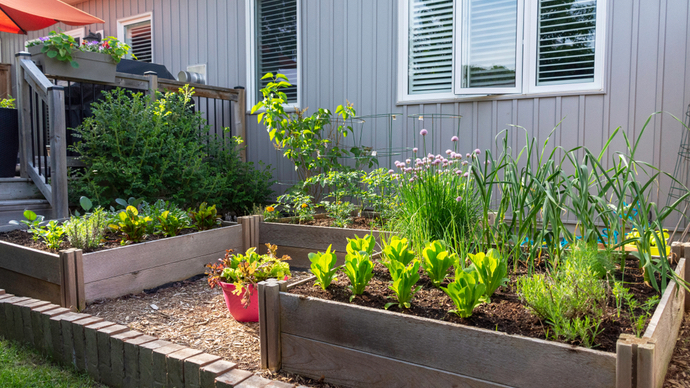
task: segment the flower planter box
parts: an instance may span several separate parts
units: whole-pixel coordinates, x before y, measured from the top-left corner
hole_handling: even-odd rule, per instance
[[[117,66],[110,55],[92,52],[84,52],[77,50],[73,50],[72,55],[73,59],[79,64],[78,68],[72,67],[70,63],[47,57],[41,50],[42,46],[32,46],[27,49],[32,54],[32,59],[42,70],[44,74],[66,78],[80,79],[106,83],[111,83],[115,82],[116,70]]]
[[[639,339],[621,335],[617,347],[617,354],[508,334],[392,312],[291,294],[283,282],[270,281],[259,283],[260,334],[262,367],[294,373],[350,387],[429,387],[433,386],[490,387],[661,387],[675,344],[683,314],[686,293],[673,282],[668,286],[643,337]],[[685,259],[681,259],[676,271],[684,278],[689,275]]]
[[[292,259],[289,263],[291,267],[304,268],[310,268],[309,253],[319,251],[325,251],[331,243],[338,257],[338,265],[343,264],[346,250],[347,238],[354,238],[356,234],[361,237],[372,232],[368,230],[304,225],[281,223],[275,223],[263,222],[263,216],[242,217],[250,220],[255,230],[252,240],[245,245],[258,247],[260,253],[266,253],[265,243],[278,245],[278,256],[289,255]],[[373,232],[379,244],[381,237],[389,238],[392,232],[378,231]],[[248,222],[241,219],[238,222]]]
[[[168,283],[185,279],[204,272],[204,265],[222,257],[227,249],[242,250],[242,225],[233,225],[210,230],[89,253],[74,249],[63,251],[58,255],[0,241],[0,282],[7,291],[19,295],[43,299],[68,307],[83,308],[85,303],[104,298],[110,298],[138,292]]]

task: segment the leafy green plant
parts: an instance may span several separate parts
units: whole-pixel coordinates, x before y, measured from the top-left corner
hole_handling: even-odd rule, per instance
[[[179,232],[185,225],[184,221],[172,214],[167,210],[157,217],[160,224],[160,228],[164,235],[169,237],[176,236]]]
[[[481,304],[481,300],[486,291],[486,286],[482,283],[479,275],[475,268],[471,267],[457,272],[454,282],[449,283],[448,287],[440,287],[452,300],[456,306],[456,310],[449,311],[455,313],[462,318],[467,318],[471,316],[474,309],[477,305]]]
[[[93,249],[99,246],[102,240],[108,224],[108,214],[101,208],[96,208],[92,213],[88,213],[82,216],[73,216],[63,224],[64,231],[71,246],[82,250]]]
[[[399,308],[411,308],[411,303],[410,302],[414,296],[423,286],[414,287],[420,278],[419,272],[420,262],[417,260],[410,261],[409,265],[404,265],[399,261],[391,260],[389,270],[393,267],[398,266],[391,271],[392,283],[389,287],[396,295],[398,301],[385,304],[385,310],[397,303]]]
[[[448,251],[444,243],[440,239],[426,244],[422,252],[423,259],[422,264],[423,268],[435,287],[440,287],[441,282],[445,280],[451,267],[459,261],[457,255]]]
[[[368,256],[371,256],[376,245],[376,241],[373,234],[367,234],[361,238],[356,234],[354,239],[347,238],[348,243],[346,247],[347,254],[353,254],[357,253],[362,252]]]
[[[340,268],[336,266],[337,257],[335,251],[331,251],[332,245],[331,244],[325,252],[309,253],[308,257],[311,263],[311,272],[318,278],[314,285],[318,285],[324,290],[329,286],[332,281],[336,279],[336,272]]]
[[[201,231],[210,229],[215,227],[220,224],[220,217],[217,213],[216,206],[217,205],[207,206],[207,203],[203,202],[199,206],[197,210],[189,209],[188,212],[191,219],[194,227]]]
[[[19,225],[21,223],[28,227],[28,232],[32,234],[32,238],[36,241],[40,239],[40,235],[36,232],[40,227],[41,222],[45,219],[43,215],[38,215],[34,212],[28,209],[23,212],[24,220],[17,221],[13,220],[9,221],[9,224],[15,225]]]
[[[322,204],[326,210],[328,216],[333,219],[333,226],[338,227],[344,228],[352,223],[351,213],[356,210],[356,206],[347,201],[333,201],[335,202],[327,201],[321,201]]]
[[[274,222],[280,218],[280,213],[276,209],[277,205],[270,205],[265,207],[259,206],[257,210],[254,211],[254,215],[255,214],[263,215],[264,222]]]
[[[266,244],[269,253],[261,255],[256,252],[256,248],[252,247],[247,250],[245,254],[232,254],[233,250],[227,250],[225,256],[216,263],[211,263],[206,265],[207,269],[206,273],[208,282],[211,288],[219,286],[221,282],[228,283],[233,283],[235,286],[234,294],[238,295],[242,294],[242,302],[245,308],[249,306],[250,300],[250,293],[249,286],[255,287],[258,282],[273,278],[284,280],[291,276],[289,265],[286,261],[291,259],[286,255],[278,259],[276,252],[277,250],[277,245]]]
[[[644,303],[640,303],[628,289],[624,287],[622,282],[616,282],[612,290],[616,303],[618,317],[620,317],[620,313],[624,301],[628,308],[629,318],[635,336],[639,338],[643,335],[645,326],[648,318],[653,314],[653,311],[659,301],[659,297],[656,295],[650,298]]]
[[[486,303],[490,303],[490,298],[498,287],[502,286],[508,281],[507,274],[507,263],[501,256],[498,250],[494,249],[490,249],[485,253],[481,252],[476,254],[468,254],[473,266],[476,270],[482,283],[486,286],[484,300]]]
[[[122,246],[128,243],[137,243],[142,241],[145,235],[148,225],[152,220],[149,216],[139,216],[139,212],[135,207],[130,205],[123,211],[118,214],[116,223],[110,224],[109,227],[114,230],[122,232],[124,236],[121,242]]]
[[[352,293],[350,300],[351,302],[357,295],[361,295],[371,279],[373,275],[373,264],[368,254],[364,251],[349,252],[349,250],[345,257],[345,262],[344,271],[350,282],[350,286],[348,286]]]
[[[384,241],[383,250],[383,254],[386,260],[384,261],[395,261],[400,263],[406,267],[415,257],[415,253],[411,250],[407,239],[396,236],[392,236],[389,242]]]
[[[609,277],[615,269],[614,264],[611,259],[613,252],[606,250],[599,250],[598,246],[593,244],[582,241],[578,241],[573,247],[570,253],[566,256],[566,260],[573,260],[589,267],[594,273],[600,279]]]
[[[58,250],[63,241],[63,237],[65,233],[63,228],[58,221],[52,220],[46,225],[35,229],[34,233],[37,233],[49,249]]]
[[[314,206],[312,202],[313,197],[298,190],[294,190],[278,197],[277,200],[284,208],[293,213],[298,223],[301,223],[313,220],[315,212]]]
[[[42,46],[41,50],[47,57],[70,63],[73,68],[78,68],[79,64],[72,59],[72,50],[79,50],[79,45],[73,37],[64,33],[51,31],[47,37],[42,37],[37,41],[29,42],[26,47],[38,46]]]
[[[79,49],[80,51],[87,52],[96,52],[110,55],[116,65],[129,53],[130,46],[120,41],[111,35],[100,42],[90,41],[83,41]],[[131,54],[132,58],[136,60],[137,59],[135,55]]]
[[[337,160],[346,156],[363,154],[364,149],[360,147],[347,148],[341,143],[344,138],[353,132],[352,126],[343,125],[357,113],[350,104],[337,106],[335,113],[343,121],[338,125],[332,124],[332,113],[327,109],[319,109],[309,117],[305,115],[306,109],[301,111],[296,109],[294,113],[287,113],[284,108],[288,101],[287,95],[280,89],[291,86],[286,76],[281,74],[266,73],[261,80],[270,80],[261,91],[263,99],[253,106],[251,112],[253,114],[261,109],[266,110],[258,114],[257,120],[266,126],[270,139],[274,144],[276,148],[283,151],[283,155],[294,163],[299,179],[305,181],[310,177],[326,171],[348,169]],[[373,157],[369,160],[372,165],[379,162]],[[313,193],[317,201],[320,199],[318,193]]]
[[[4,108],[15,109],[15,103],[14,105],[15,99],[12,98],[9,94],[7,98],[0,99],[0,108]]]
[[[568,341],[579,341],[585,346],[589,347],[593,346],[595,338],[601,331],[600,326],[603,319],[603,309],[607,296],[606,289],[591,268],[584,261],[568,260],[560,269],[549,276],[542,274],[518,278],[517,289],[523,300],[536,314],[545,319],[551,325],[553,336],[563,338]]]
[[[85,168],[71,170],[70,201],[76,203],[81,195],[89,197],[95,205],[110,207],[112,198],[142,198],[150,203],[162,199],[185,209],[203,202],[216,204],[219,209],[240,215],[248,213],[255,203],[263,203],[271,192],[272,177],[270,168],[242,162],[239,153],[241,146],[236,138],[231,141],[209,133],[209,127],[193,104],[194,89],[186,86],[177,93],[159,94],[154,101],[140,93],[133,93],[120,89],[104,92],[101,100],[90,105],[93,115],[85,119],[75,131],[78,142],[69,149],[79,154]]]

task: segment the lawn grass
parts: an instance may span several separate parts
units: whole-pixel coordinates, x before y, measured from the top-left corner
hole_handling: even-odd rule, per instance
[[[6,388],[23,387],[58,387],[62,388],[91,387],[105,388],[105,386],[95,382],[85,374],[80,374],[73,368],[59,366],[33,349],[9,340],[0,339],[0,387]]]

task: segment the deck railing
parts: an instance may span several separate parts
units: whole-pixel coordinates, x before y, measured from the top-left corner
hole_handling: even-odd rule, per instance
[[[168,91],[176,92],[187,83],[158,78],[155,72],[148,72],[144,76],[125,73],[116,73],[115,83],[107,83],[43,74],[32,61],[29,53],[17,53],[16,79],[17,85],[20,132],[20,159],[22,176],[30,178],[34,181],[54,209],[56,218],[68,217],[67,186],[67,128],[76,128],[81,122],[65,115],[66,110],[78,109],[85,110],[88,102],[84,103],[83,94],[84,88],[92,88],[94,96],[96,91],[114,87],[120,87],[149,94],[155,90],[163,92]],[[196,110],[200,111],[211,128],[211,133],[223,139],[232,136],[239,136],[246,142],[245,117],[245,90],[240,88],[234,89],[198,84],[190,84],[196,90],[193,98]],[[65,96],[65,87],[56,84],[65,84],[69,90],[73,84],[79,83],[80,100],[76,102],[72,95]],[[246,146],[240,150],[240,158],[246,162]],[[225,128],[230,128],[230,134],[226,134]]]

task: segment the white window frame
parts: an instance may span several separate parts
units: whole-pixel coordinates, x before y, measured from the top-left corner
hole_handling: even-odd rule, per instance
[[[117,19],[117,39],[124,43],[126,35],[125,36],[126,27],[140,22],[149,21],[151,25],[151,63],[155,63],[155,53],[154,46],[153,42],[155,41],[154,29],[153,16],[153,12],[144,13],[123,18]]]
[[[86,36],[84,27],[80,27],[82,28],[78,28],[67,31],[63,31],[61,32],[65,34],[71,36],[76,39],[76,38],[80,38],[82,43],[85,36]],[[25,49],[28,44],[39,40],[39,38],[28,40],[27,40],[24,45]]]
[[[539,86],[536,85],[537,48],[536,39],[538,32],[537,20],[538,4],[533,0],[518,0],[518,46],[516,52],[516,87],[508,88],[461,88],[462,80],[459,73],[462,59],[458,36],[461,25],[460,20],[462,12],[458,4],[464,0],[454,0],[454,15],[452,91],[441,93],[409,94],[408,54],[409,46],[409,10],[410,0],[399,0],[398,17],[399,38],[398,43],[398,65],[397,100],[398,104],[464,100],[491,95],[505,95],[515,97],[546,94],[565,94],[583,92],[603,92],[605,83],[606,38],[608,27],[608,0],[597,0],[596,34],[595,41],[595,69],[593,82],[569,83]]]
[[[245,9],[246,31],[248,42],[246,46],[247,67],[246,92],[246,102],[247,112],[250,112],[253,106],[255,105],[260,92],[257,88],[256,59],[256,6],[257,0],[248,0]],[[302,47],[301,14],[301,0],[296,0],[297,26],[297,102],[285,104],[283,108],[287,109],[300,108],[302,100],[302,92],[303,88],[302,81]],[[257,113],[264,111],[263,107]]]

